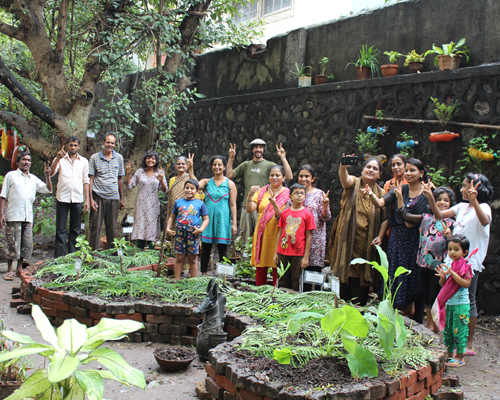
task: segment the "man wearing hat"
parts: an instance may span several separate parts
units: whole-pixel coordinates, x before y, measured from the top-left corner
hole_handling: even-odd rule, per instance
[[[232,179],[243,177],[245,189],[243,201],[247,198],[250,188],[255,185],[262,187],[269,184],[269,180],[268,171],[270,167],[276,165],[274,162],[265,160],[263,156],[266,146],[266,142],[261,139],[255,139],[250,143],[251,151],[253,156],[252,160],[245,161],[233,170],[233,165],[236,154],[236,144],[230,144],[230,148],[228,154],[228,161],[226,170],[227,178]],[[249,237],[253,236],[257,220],[257,211],[251,214],[247,214],[244,203],[241,210],[240,228],[243,245]],[[286,154],[281,142],[280,146],[276,145],[277,152],[285,171],[285,179],[289,180],[293,179],[293,174],[286,158]]]

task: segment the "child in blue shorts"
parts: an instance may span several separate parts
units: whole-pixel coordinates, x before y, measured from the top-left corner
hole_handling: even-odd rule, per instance
[[[196,277],[198,270],[197,256],[199,253],[199,236],[205,229],[208,225],[209,221],[208,213],[205,205],[201,200],[194,199],[199,187],[198,181],[189,178],[185,183],[184,188],[185,198],[177,200],[174,204],[172,212],[167,223],[167,233],[173,237],[175,236],[175,247],[176,259],[174,269],[174,276],[176,280],[180,278],[182,271],[182,266],[185,264],[186,254],[190,268],[190,277]],[[176,230],[171,229],[175,219],[176,221]]]

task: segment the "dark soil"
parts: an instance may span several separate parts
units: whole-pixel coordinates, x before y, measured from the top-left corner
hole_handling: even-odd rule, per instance
[[[159,347],[154,350],[154,354],[158,357],[165,360],[174,361],[184,361],[193,359],[196,355],[196,353],[193,349],[178,347],[164,348],[166,347]]]
[[[237,361],[235,362],[248,372],[252,372],[258,380],[270,380],[280,382],[288,382],[307,390],[307,389],[333,385],[344,387],[357,383],[362,383],[369,380],[372,382],[383,382],[390,377],[379,367],[379,378],[371,379],[366,378],[358,379],[353,378],[351,374],[346,360],[332,357],[327,357],[313,360],[303,367],[298,368],[291,365],[285,365],[264,356],[251,356],[249,352],[245,351],[239,352],[235,350],[232,355]]]

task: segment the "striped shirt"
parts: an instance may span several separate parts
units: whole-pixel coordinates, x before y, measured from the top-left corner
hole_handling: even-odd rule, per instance
[[[125,175],[124,163],[122,155],[118,154],[113,149],[112,158],[108,161],[104,156],[103,151],[92,155],[89,162],[89,175],[94,176],[94,180],[92,189],[96,194],[105,199],[118,200],[120,199],[118,187],[118,177]]]

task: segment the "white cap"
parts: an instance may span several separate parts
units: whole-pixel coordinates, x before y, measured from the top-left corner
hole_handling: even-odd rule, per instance
[[[250,141],[250,146],[257,145],[266,145],[266,142],[264,140],[257,138],[258,139],[254,139],[251,143]]]

